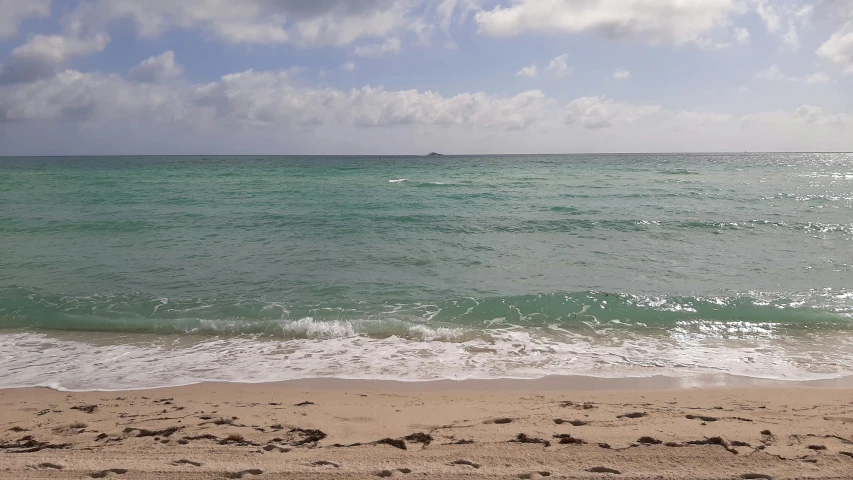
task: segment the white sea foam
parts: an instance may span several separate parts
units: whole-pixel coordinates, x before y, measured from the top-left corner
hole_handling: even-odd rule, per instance
[[[720,373],[780,380],[807,380],[836,378],[853,374],[853,340],[842,338],[779,342],[771,326],[740,325],[736,327],[708,326],[698,329],[686,323],[668,335],[656,336],[617,335],[613,332],[589,335],[545,328],[533,330],[510,326],[493,332],[488,339],[476,338],[460,342],[458,330],[424,327],[417,337],[368,338],[357,334],[349,322],[319,322],[306,318],[288,324],[287,328],[298,329],[304,338],[285,340],[244,336],[227,338],[185,335],[140,335],[133,342],[116,344],[114,336],[79,332],[49,334],[32,332],[0,333],[0,387],[46,386],[66,390],[119,390],[191,384],[207,381],[222,381],[256,383],[322,377],[419,381],[442,379],[534,378],[550,375],[585,375],[611,378],[660,375],[689,376],[705,373]]]
[[[282,331],[309,338],[334,338],[351,337],[356,334],[355,328],[351,322],[347,321],[333,321],[315,322],[312,317],[306,317],[293,322],[281,322]]]
[[[407,179],[403,178],[399,178],[401,179],[393,179],[387,181],[390,183],[398,183],[407,181]]]

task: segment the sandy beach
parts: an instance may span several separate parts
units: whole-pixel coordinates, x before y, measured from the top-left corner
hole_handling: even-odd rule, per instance
[[[72,393],[39,388],[0,390],[0,478],[161,478],[190,479],[237,478],[262,480],[266,478],[336,479],[389,477],[443,479],[468,478],[523,478],[718,479],[851,478],[853,470],[853,389],[837,387],[847,381],[810,386],[800,383],[733,381],[700,383],[700,387],[664,379],[631,380],[551,379],[536,381],[488,381],[409,383],[362,381],[311,380],[270,384],[205,384],[152,390]]]

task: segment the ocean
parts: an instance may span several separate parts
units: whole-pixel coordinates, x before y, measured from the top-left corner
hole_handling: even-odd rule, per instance
[[[538,155],[401,157],[354,156],[336,157],[263,156],[0,158],[0,387],[46,386],[70,390],[128,389],[216,381],[261,382],[320,377],[421,381],[436,379],[535,378],[550,375],[584,375],[601,377],[690,376],[712,373],[795,381],[836,378],[853,373],[853,154],[829,153]]]

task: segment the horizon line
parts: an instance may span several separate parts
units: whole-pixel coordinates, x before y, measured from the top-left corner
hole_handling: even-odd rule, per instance
[[[599,155],[655,155],[700,154],[802,154],[806,153],[817,154],[851,154],[853,151],[834,151],[829,150],[825,151],[660,151],[638,152],[606,152],[540,153],[456,153],[434,155],[424,154],[378,154],[374,153],[354,154],[296,154],[292,153],[282,154],[254,153],[226,154],[207,154],[203,153],[185,154],[86,154],[51,155],[28,154],[18,155],[0,155],[0,159],[7,158],[63,158],[86,157],[219,157],[240,157],[255,156],[278,157],[425,157],[429,158],[440,157],[497,156],[564,156]]]

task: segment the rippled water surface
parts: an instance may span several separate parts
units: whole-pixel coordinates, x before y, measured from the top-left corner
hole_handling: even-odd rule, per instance
[[[674,154],[662,155],[371,157],[142,157],[0,158],[0,386],[47,385],[70,389],[127,388],[218,380],[265,381],[321,376],[400,379],[534,377],[555,373],[612,376],[719,372],[796,380],[853,375],[853,154]]]

